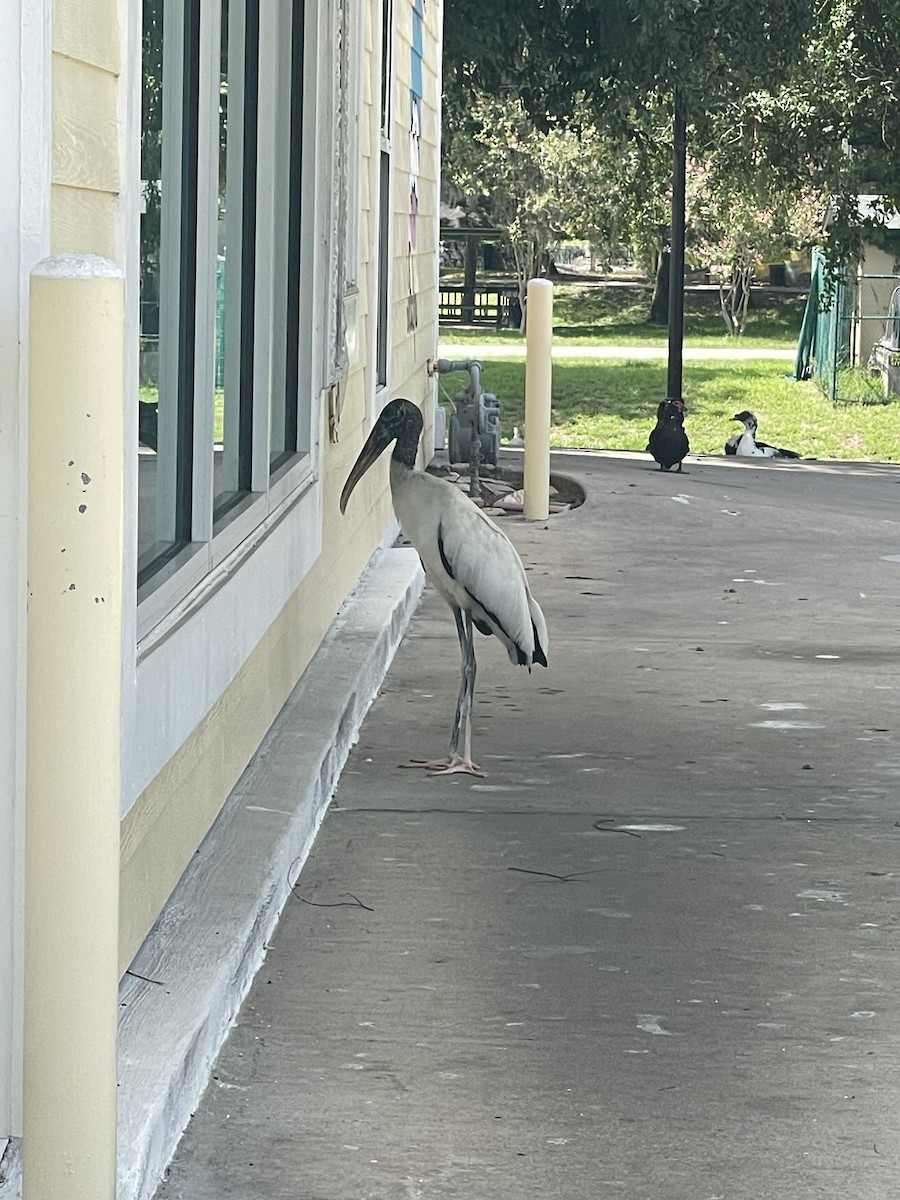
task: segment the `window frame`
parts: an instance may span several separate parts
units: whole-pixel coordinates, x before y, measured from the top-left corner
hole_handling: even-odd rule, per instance
[[[282,447],[274,458],[272,428],[278,424],[282,440],[289,446],[298,447],[302,424],[299,411],[303,377],[300,366],[303,277],[308,253],[303,244],[303,217],[308,208],[304,192],[303,156],[309,135],[303,123],[307,105],[303,87],[290,87],[291,63],[304,56],[307,36],[305,21],[298,20],[298,13],[305,14],[307,0],[276,0],[272,8],[291,16],[291,39],[275,38],[269,50],[280,74],[270,117],[277,128],[277,142],[287,149],[286,169],[280,175],[274,158],[265,164],[264,188],[271,197],[273,228],[285,229],[287,244],[298,247],[298,255],[272,255],[270,268],[275,286],[271,301],[271,327],[274,340],[267,471],[270,488],[290,466],[294,451]],[[293,406],[287,403],[293,395]]]
[[[394,244],[394,155],[393,132],[395,104],[393,70],[395,40],[395,0],[382,0],[378,60],[379,67],[378,148],[374,169],[374,194],[377,199],[374,228],[374,241],[376,248],[373,334],[372,339],[372,360],[373,397],[376,408],[390,390],[390,364],[392,343]]]
[[[362,268],[360,215],[362,194],[361,141],[363,107],[364,25],[362,6],[358,0],[339,0],[343,35],[349,43],[349,58],[347,64],[346,92],[344,102],[348,113],[347,144],[348,155],[346,185],[346,220],[343,235],[345,242],[344,258],[345,264],[344,296],[358,295],[361,287]]]
[[[168,225],[160,250],[170,280],[183,280],[182,264],[194,257],[197,278],[191,295],[160,296],[161,324],[175,349],[165,380],[191,392],[192,404],[179,404],[181,446],[175,459],[186,471],[180,500],[191,536],[169,547],[143,568],[136,592],[136,636],[140,644],[176,613],[180,620],[203,602],[207,579],[259,531],[263,531],[279,508],[319,483],[321,320],[313,316],[329,299],[330,284],[314,253],[323,218],[317,199],[332,168],[321,151],[321,120],[334,118],[319,101],[318,89],[329,76],[329,64],[318,61],[330,45],[323,33],[328,10],[338,11],[334,0],[324,5],[325,17],[311,0],[230,0],[258,9],[260,62],[253,204],[256,218],[253,242],[254,278],[239,289],[245,322],[252,305],[252,348],[242,356],[240,385],[253,391],[250,404],[240,416],[243,444],[251,446],[242,481],[249,485],[227,505],[215,505],[213,439],[215,367],[221,0],[165,0],[164,29],[192,18],[198,52],[194,67],[198,109],[194,145],[183,140],[185,58],[181,38],[164,41],[163,87],[180,89],[164,122],[162,153],[171,179],[173,158],[177,160],[177,195],[182,195],[185,172],[196,169],[196,229],[184,228],[181,203],[167,206],[178,213],[178,240],[174,242]],[[290,51],[282,59],[301,88],[289,88],[291,116],[300,119],[300,160],[293,177],[302,212],[300,220],[278,225],[275,199],[278,156],[290,142],[290,123],[278,118],[279,96],[288,90],[276,71],[268,76],[261,65],[277,61],[286,21],[290,21]],[[288,369],[273,370],[278,353],[297,357],[293,424],[285,432],[297,436],[273,467],[270,458],[272,387],[285,385]],[[298,331],[273,331],[273,317],[288,317],[286,302],[275,295],[280,279],[274,262],[294,256]],[[305,70],[294,71],[290,53],[301,47]],[[174,480],[169,480],[168,505],[173,504]],[[136,52],[140,79],[143,65],[139,45]],[[241,221],[244,252],[250,243]],[[239,71],[247,70],[242,53]],[[164,386],[161,352],[160,387]]]

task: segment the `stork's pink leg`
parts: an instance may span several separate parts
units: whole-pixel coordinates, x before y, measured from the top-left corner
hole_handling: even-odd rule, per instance
[[[466,611],[464,624],[462,614],[459,609],[454,609],[461,652],[461,681],[452,730],[449,755],[443,759],[423,760],[413,760],[408,766],[420,767],[429,771],[433,776],[463,773],[483,777],[483,773],[471,758],[471,721],[476,669],[471,612]],[[458,749],[460,730],[464,724],[464,753],[460,756]]]

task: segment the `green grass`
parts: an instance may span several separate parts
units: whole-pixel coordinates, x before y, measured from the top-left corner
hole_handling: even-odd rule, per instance
[[[865,405],[883,405],[887,402],[881,377],[872,375],[866,367],[843,367],[838,372],[836,385],[836,398],[838,402],[854,403]]]
[[[564,284],[554,288],[554,339],[564,345],[666,345],[667,336],[665,327],[649,324],[647,320],[651,297],[650,286],[593,286]],[[700,347],[741,346],[756,348],[791,348],[796,345],[806,296],[767,292],[755,297],[758,305],[749,311],[746,333],[740,338],[729,337],[719,311],[718,293],[714,290],[688,290],[685,294],[685,345]],[[441,338],[448,343],[471,343],[522,342],[519,330],[496,330],[490,327],[470,327],[448,324],[441,327]]]
[[[693,453],[722,454],[725,440],[739,428],[730,418],[744,407],[756,412],[762,439],[794,450],[806,457],[900,462],[900,405],[831,405],[815,384],[786,379],[787,361],[765,359],[748,361],[686,361],[683,394],[687,405],[686,425]],[[551,443],[556,447],[644,450],[659,401],[666,393],[666,361],[562,359],[554,362]],[[483,381],[485,389],[498,395],[502,404],[502,436],[508,439],[514,425],[524,426],[524,362],[520,359],[492,359],[485,363]],[[447,401],[456,389],[448,379],[442,382],[442,393]]]

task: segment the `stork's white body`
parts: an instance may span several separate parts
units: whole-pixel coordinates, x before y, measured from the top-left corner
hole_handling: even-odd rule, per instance
[[[547,648],[547,631],[543,613],[532,596],[518,552],[496,524],[452,483],[391,460],[390,479],[393,504],[403,532],[418,551],[428,578],[452,608],[471,613],[475,624],[485,626],[504,643],[511,661],[530,667],[535,659],[536,640],[545,655]]]
[[[477,506],[451,483],[415,469],[417,450],[423,427],[422,411],[408,399],[398,397],[387,404],[369,434],[345,483],[339,504],[342,512],[359,480],[391,442],[395,442],[389,470],[393,505],[404,532],[419,553],[427,576],[454,612],[461,657],[460,688],[450,737],[450,753],[443,759],[413,761],[437,774],[466,773],[481,774],[471,755],[471,726],[476,673],[474,630],[497,636],[505,646],[512,662],[530,668],[535,663],[547,667],[547,632],[543,614],[531,595],[522,562],[509,539]],[[463,737],[462,753],[459,747],[461,732]]]

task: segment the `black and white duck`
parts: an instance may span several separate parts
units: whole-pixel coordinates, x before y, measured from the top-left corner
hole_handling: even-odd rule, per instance
[[[758,422],[754,413],[748,410],[736,414],[732,419],[744,423],[744,432],[733,435],[725,442],[725,454],[734,456],[800,459],[800,454],[790,450],[770,445],[757,439]]]

